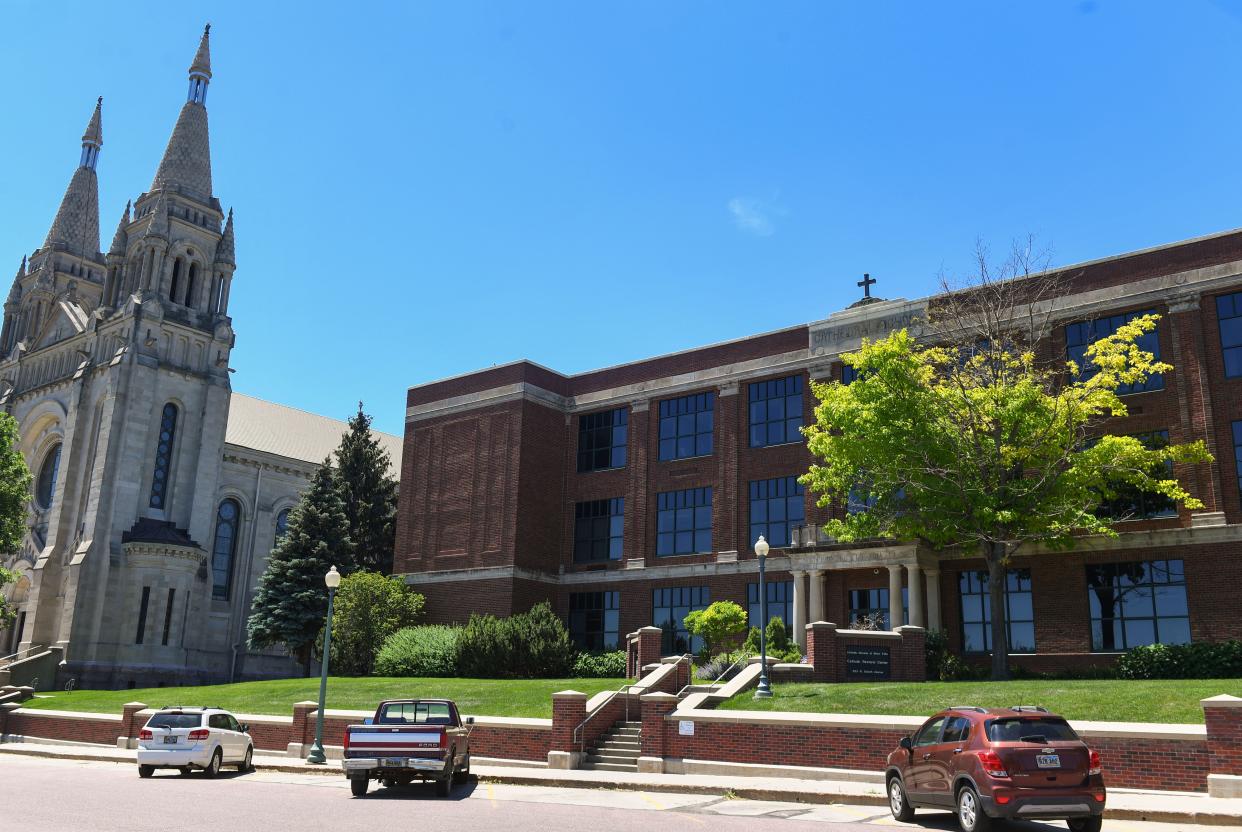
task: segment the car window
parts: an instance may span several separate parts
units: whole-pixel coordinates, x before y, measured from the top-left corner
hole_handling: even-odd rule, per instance
[[[208,726],[211,728],[225,730],[230,730],[229,727],[226,716],[221,714],[211,714],[209,718]]]
[[[1073,741],[1079,738],[1065,720],[1056,718],[1025,718],[1015,717],[992,720],[987,727],[988,739],[994,742],[1019,742],[1042,743],[1058,741]]]
[[[921,746],[935,744],[940,741],[941,729],[945,721],[945,717],[936,717],[924,725],[920,730],[916,736],[913,743],[916,746]]]
[[[243,731],[240,725],[233,715],[230,714],[226,716],[229,730],[239,732]]]
[[[452,725],[452,719],[448,703],[408,702],[406,703],[391,703],[384,706],[381,712],[379,722],[383,724],[413,724]]]
[[[170,729],[191,728],[197,728],[201,723],[201,714],[191,713],[157,713],[151,717],[146,727],[151,728],[166,728]]]
[[[942,742],[947,743],[956,743],[964,741],[969,736],[970,726],[970,721],[964,717],[952,717],[947,722],[945,726]]]

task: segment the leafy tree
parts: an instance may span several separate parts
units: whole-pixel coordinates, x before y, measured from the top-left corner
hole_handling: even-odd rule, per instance
[[[341,675],[359,676],[372,674],[377,653],[390,636],[400,630],[418,624],[423,614],[424,598],[407,586],[402,579],[359,570],[343,578],[336,596],[332,621],[331,663],[335,672]]]
[[[370,428],[372,418],[363,411],[363,403],[359,402],[358,412],[349,422],[349,430],[334,453],[336,464],[336,482],[347,520],[350,539],[354,542],[358,568],[391,575],[393,566],[397,481],[390,475],[391,464],[388,452],[384,450]]]
[[[17,581],[19,574],[15,572],[0,566],[0,632],[13,625],[16,618],[16,611],[2,592],[6,585]]]
[[[15,554],[20,548],[26,531],[27,505],[29,501],[32,477],[19,447],[19,432],[15,419],[7,413],[0,413],[0,554]],[[0,593],[0,630],[8,628],[16,617],[16,611],[12,609],[4,595]],[[0,567],[0,589],[17,579],[16,573]]]
[[[516,676],[528,678],[555,678],[568,676],[572,671],[577,651],[561,618],[557,616],[548,602],[541,602],[526,612],[512,616],[507,620],[511,630],[510,642],[512,646],[511,669]]]
[[[325,460],[298,504],[291,512],[287,531],[273,550],[259,584],[248,626],[248,642],[253,649],[282,645],[300,660],[309,676],[313,646],[324,625],[327,612],[327,593],[323,577],[334,564],[339,568],[352,564],[353,547],[346,531],[346,519],[329,461]]]
[[[1054,550],[1071,548],[1080,535],[1117,535],[1100,505],[1129,489],[1163,496],[1193,509],[1203,506],[1176,479],[1172,465],[1211,461],[1202,442],[1150,448],[1137,438],[1105,434],[1104,422],[1128,413],[1116,390],[1173,370],[1135,342],[1156,327],[1157,315],[1138,317],[1087,347],[1085,366],[1041,353],[1041,337],[1051,330],[1049,298],[1064,292],[1050,277],[1032,274],[1019,250],[995,279],[980,255],[981,273],[972,285],[958,291],[942,284],[945,293],[930,304],[921,344],[904,328],[843,357],[859,374],[853,383],[812,384],[819,401],[814,423],[804,430],[816,462],[800,481],[819,495],[819,506],[846,502],[857,508],[827,523],[826,532],[842,542],[876,537],[915,540],[937,549],[954,548],[984,556],[989,573],[993,679],[1008,678],[1004,593],[1006,569],[1016,552],[1037,545]]]
[[[690,633],[704,639],[704,656],[713,656],[726,640],[745,631],[747,622],[746,612],[737,604],[731,601],[717,601],[709,605],[706,609],[692,611],[684,619],[685,626]]]

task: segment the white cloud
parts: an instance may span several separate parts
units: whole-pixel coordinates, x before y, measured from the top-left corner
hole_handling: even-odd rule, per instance
[[[730,199],[726,205],[736,227],[740,230],[756,236],[771,236],[775,231],[774,218],[785,215],[786,211],[778,204],[753,198],[739,196]]]

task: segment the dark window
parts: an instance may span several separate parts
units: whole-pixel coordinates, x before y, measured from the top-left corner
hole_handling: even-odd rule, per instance
[[[140,645],[144,643],[145,631],[147,617],[150,597],[150,586],[144,586],[142,590],[139,610],[135,643]]]
[[[765,581],[768,620],[779,617],[786,626],[787,631],[792,631],[792,617],[793,585],[792,581]],[[748,626],[754,627],[761,626],[762,615],[758,583],[749,583],[748,588]]]
[[[52,450],[45,454],[36,479],[36,499],[40,507],[47,511],[52,507],[56,489],[62,445],[58,443]]]
[[[608,499],[577,503],[575,509],[574,561],[578,563],[614,560],[620,560],[622,556],[624,498]]]
[[[713,452],[714,406],[714,393],[709,392],[661,401],[659,405],[659,459],[663,461],[709,455]]]
[[[969,734],[970,725],[970,721],[963,717],[950,717],[945,726],[941,742],[946,743],[956,743],[965,741]]]
[[[1146,519],[1176,516],[1177,510],[1175,502],[1163,494],[1142,491],[1133,485],[1122,484],[1116,487],[1117,496],[1102,503],[1098,509],[1099,515],[1116,520]],[[1133,435],[1146,447],[1153,450],[1169,446],[1169,433],[1167,429]],[[1154,470],[1148,472],[1151,477],[1166,478],[1172,476],[1172,463],[1159,464]]]
[[[165,618],[163,628],[162,641],[162,645],[168,645],[169,641],[175,598],[175,588],[169,588],[168,592]]]
[[[1092,650],[1099,652],[1123,651],[1134,647],[1155,644],[1188,644],[1191,640],[1183,562],[1179,560],[1157,560],[1151,561],[1089,565],[1087,569],[1088,596],[1091,616]]]
[[[222,714],[211,714],[208,719],[208,727],[214,729],[225,730],[229,730],[229,723],[226,715]]]
[[[849,365],[843,365],[842,370],[842,383],[848,385],[857,380],[859,376],[858,370],[854,367]]]
[[[286,508],[278,513],[276,520],[275,527],[274,543],[278,543],[287,533],[288,529],[288,521],[290,513],[290,509]]]
[[[625,467],[628,432],[628,411],[625,407],[612,410],[579,416],[578,471],[583,472]]]
[[[582,650],[595,651],[619,649],[619,592],[615,591],[570,593],[569,629],[571,638],[577,647]]]
[[[1073,742],[1079,739],[1075,732],[1064,720],[1051,717],[1033,718],[1024,718],[1016,717],[992,720],[987,723],[987,732],[989,740],[993,742],[1033,742],[1041,744],[1052,742]]]
[[[657,539],[657,552],[659,556],[712,552],[712,487],[705,487],[658,494]]]
[[[889,590],[885,588],[849,590],[849,628],[860,628],[859,625],[871,622],[879,622],[880,628],[886,630],[892,629],[891,625],[889,603]],[[902,587],[903,620],[908,620],[908,587]]]
[[[801,441],[802,437],[800,430],[803,425],[803,380],[801,376],[792,376],[774,380],[749,384],[749,417],[750,447],[770,446]]]
[[[1239,489],[1239,493],[1242,494],[1242,421],[1235,421],[1231,424],[1235,451],[1235,467]]]
[[[235,500],[226,499],[219,505],[212,556],[213,598],[227,600],[230,593],[231,579],[240,515],[240,506]]]
[[[163,406],[149,499],[149,507],[159,509],[165,508],[169,481],[172,453],[175,437],[178,415],[177,407],[170,402]]]
[[[145,727],[150,728],[164,728],[173,729],[196,728],[202,724],[202,713],[157,713],[151,717]]]
[[[710,592],[708,586],[666,588],[653,590],[653,624],[663,630],[662,652],[665,656],[688,653],[698,653],[703,647],[700,637],[691,637],[684,624],[684,619],[691,611],[706,609],[710,602]]]
[[[991,614],[988,573],[982,570],[963,571],[959,575],[959,589],[963,628],[963,651],[977,653],[989,652],[992,646],[991,635]],[[1006,605],[1007,637],[1010,651],[1018,653],[1035,653],[1035,647],[1030,569],[1023,568],[1007,570]]]
[[[750,541],[753,545],[762,534],[771,547],[788,547],[792,538],[792,528],[805,522],[803,487],[794,476],[749,482],[750,503],[749,507]]]
[[[941,732],[945,721],[945,717],[935,717],[924,725],[917,734],[912,745],[919,746],[933,745],[940,742]]]
[[[1138,317],[1154,314],[1154,310],[1145,310],[1068,324],[1065,330],[1067,357],[1078,364],[1083,380],[1092,376],[1099,370],[1086,356],[1087,347],[1092,343],[1113,333],[1123,325]],[[1121,395],[1164,389],[1162,375],[1157,373],[1149,376],[1144,382],[1118,386],[1117,393]],[[1156,360],[1160,360],[1160,354],[1157,330],[1153,329],[1139,337],[1134,343],[1138,348],[1152,354]]]
[[[1226,377],[1242,376],[1242,292],[1217,297],[1217,314]]]

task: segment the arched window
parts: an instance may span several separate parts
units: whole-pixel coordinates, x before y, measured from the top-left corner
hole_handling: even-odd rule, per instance
[[[234,499],[227,499],[219,504],[212,555],[213,599],[228,600],[231,581],[233,563],[240,517],[240,506]]]
[[[184,299],[184,305],[193,307],[195,299],[194,296],[197,289],[198,279],[198,267],[197,263],[191,263],[189,267],[185,298]]]
[[[52,507],[55,494],[62,445],[58,444],[45,454],[36,481],[36,500],[40,508],[47,510]]]
[[[168,402],[163,408],[154,464],[149,501],[149,507],[163,510],[166,506],[173,445],[174,445],[178,414],[177,406]]]
[[[178,302],[178,291],[183,269],[183,260],[179,257],[175,259],[173,266],[171,283],[169,293],[169,300],[175,303]]]
[[[279,512],[276,519],[275,528],[274,545],[280,541],[286,535],[288,528],[288,522],[290,509],[286,508]]]

